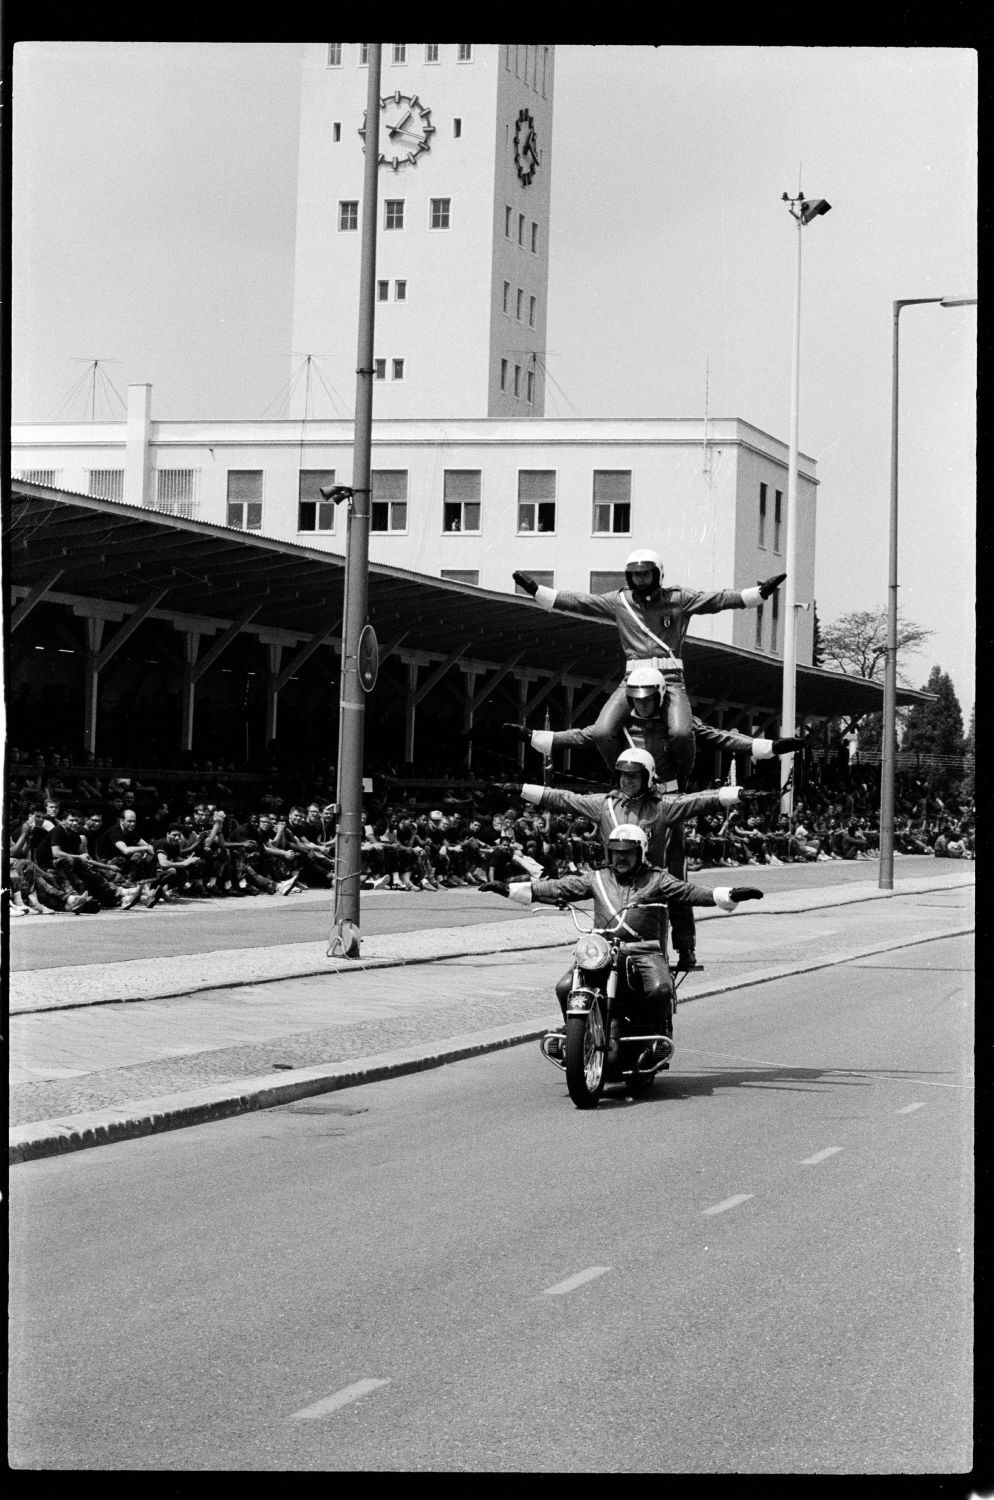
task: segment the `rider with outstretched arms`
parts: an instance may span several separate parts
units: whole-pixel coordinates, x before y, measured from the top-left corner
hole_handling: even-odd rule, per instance
[[[595,822],[607,856],[611,834],[621,825],[636,825],[647,834],[649,862],[683,883],[686,879],[686,856],[681,824],[687,819],[706,811],[758,804],[777,795],[734,787],[683,795],[670,795],[658,787],[654,759],[648,751],[638,748],[622,750],[615,765],[619,786],[608,793],[579,793],[525,783],[519,787],[502,783],[500,789],[548,811],[580,813]],[[668,905],[678,969],[691,969],[696,966],[695,925],[691,903],[674,899]]]
[[[693,767],[694,751],[693,716],[684,680],[680,652],[693,615],[756,607],[776,590],[787,574],[779,574],[744,590],[693,591],[679,586],[663,587],[663,568],[658,554],[650,549],[636,549],[625,562],[626,588],[595,594],[576,593],[544,587],[526,573],[514,572],[514,581],[543,607],[616,620],[627,672],[647,665],[661,670],[667,685],[667,724],[678,779],[685,780]],[[609,698],[592,729],[594,740],[616,736],[627,707],[623,683]]]
[[[733,912],[741,901],[762,898],[762,892],[753,888],[705,887],[676,879],[647,861],[648,837],[643,829],[629,823],[613,829],[608,839],[609,866],[597,871],[582,871],[552,880],[540,879],[510,883],[489,881],[477,888],[482,892],[490,891],[529,906],[534,901],[553,904],[593,899],[595,927],[609,934],[622,933],[626,942],[645,945],[628,959],[632,992],[642,1004],[641,1023],[663,1037],[672,1038],[674,987],[667,961],[667,902],[676,900]],[[573,975],[571,967],[555,985],[564,1020]],[[542,1044],[548,1055],[561,1058],[566,1025],[561,1032],[551,1033]],[[607,1060],[612,1061],[617,1054],[617,1036],[613,1022]]]
[[[609,766],[615,766],[618,756],[626,746],[645,749],[653,756],[663,790],[677,790],[677,767],[671,752],[667,708],[667,686],[663,675],[657,668],[639,667],[629,673],[624,684],[626,708],[618,723],[617,731],[604,736],[598,736],[595,724],[560,731],[533,730],[516,723],[507,725],[547,759],[554,749],[581,748],[595,744]],[[695,747],[705,746],[749,754],[753,760],[765,760],[791,753],[803,747],[805,740],[801,737],[771,739],[760,737],[752,738],[736,731],[715,728],[693,715],[692,722]]]

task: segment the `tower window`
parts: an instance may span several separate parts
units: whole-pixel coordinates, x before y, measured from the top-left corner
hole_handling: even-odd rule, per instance
[[[263,471],[227,471],[227,505],[226,526],[247,530],[262,530],[262,517]]]
[[[340,67],[342,64],[342,44],[338,43],[330,43],[327,47],[327,67]]]
[[[463,43],[465,44],[458,44],[458,62],[472,62],[472,52],[473,44]]]
[[[526,399],[529,404],[533,403],[534,397],[534,370],[528,370],[526,378]]]
[[[407,280],[395,280],[395,301],[406,301],[407,285]]]
[[[399,230],[404,228],[404,199],[384,199],[384,230]]]
[[[773,549],[775,553],[781,553],[781,540],[782,508],[783,494],[778,489],[775,493]]]
[[[763,624],[764,606],[760,604],[756,612],[755,639],[755,650],[762,650],[762,632]]]
[[[333,122],[333,141],[337,143],[341,140],[341,122]]]
[[[156,470],[156,494],[154,509],[190,519],[196,515],[198,506],[197,487],[198,470]]]
[[[102,471],[94,470],[89,471],[89,482],[88,495],[96,496],[119,501],[123,499],[123,492],[124,470],[120,469]]]
[[[339,231],[354,231],[358,229],[358,200],[345,200],[339,202]]]
[[[374,378],[377,380],[385,380],[386,376],[386,359],[374,359]]]
[[[779,592],[777,591],[772,595],[771,602],[771,636],[770,649],[775,653],[778,649],[779,604]]]
[[[430,200],[430,229],[448,229],[450,225],[450,212],[451,198],[435,198]]]
[[[403,380],[405,371],[405,360],[402,358],[395,358],[392,363],[394,380]]]
[[[505,314],[509,314],[510,295],[511,287],[509,282],[505,280],[503,283],[503,305],[502,309]]]
[[[385,280],[379,280],[377,283],[377,300],[383,302],[388,301],[389,286],[389,282]]]
[[[508,362],[507,358],[502,358],[500,362],[500,390],[505,393],[507,389]]]
[[[628,534],[631,530],[631,471],[593,471],[593,533],[598,534]]]
[[[446,532],[457,531],[480,532],[482,471],[476,470],[445,470],[444,477],[443,527]]]
[[[425,43],[425,63],[435,63],[439,62],[439,43]]]
[[[511,235],[512,215],[512,207],[506,204],[505,209],[505,237],[510,239]]]
[[[523,214],[519,214],[518,219],[518,242],[522,247],[524,244],[524,237],[525,217]]]
[[[767,487],[765,483],[760,483],[759,508],[758,546],[762,547],[766,546]]]
[[[322,498],[319,492],[322,487],[327,488],[335,484],[335,470],[300,470],[298,478],[298,532],[334,532],[336,503]]]
[[[407,51],[406,44],[393,44],[393,62],[396,64],[402,64],[406,63],[406,57]]]
[[[369,43],[361,43],[359,46],[359,66],[368,66]]]
[[[460,138],[462,133],[462,121],[460,117],[455,117],[453,120],[453,138]]]
[[[523,305],[524,294],[523,290],[519,288],[516,294],[516,317],[519,322],[522,321]]]
[[[516,399],[520,396],[520,387],[521,367],[515,363],[514,369],[513,384],[513,392]]]
[[[528,319],[529,327],[534,328],[536,319],[537,298],[533,295],[529,297],[529,317]]]
[[[531,253],[537,254],[538,230],[538,223],[532,220],[531,227]]]

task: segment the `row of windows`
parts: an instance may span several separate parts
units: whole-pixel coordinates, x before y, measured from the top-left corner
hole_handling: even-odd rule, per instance
[[[769,545],[767,521],[768,517],[768,487],[766,483],[760,483],[759,509],[758,545],[765,549]],[[783,497],[781,490],[775,490],[772,533],[772,549],[774,553],[781,553]]]
[[[527,323],[529,327],[534,328],[536,323],[537,303],[537,297],[526,293],[523,289],[517,287],[514,303],[515,310],[514,315],[519,322],[525,322],[525,297],[528,296],[527,317]],[[511,296],[511,283],[505,280],[503,284],[503,313],[510,316],[512,303]]]
[[[535,91],[546,97],[548,67],[550,50],[548,46],[540,46],[536,44],[505,44],[505,67],[507,71],[513,70],[515,76],[520,78]]]
[[[591,570],[589,574],[589,593],[602,593],[625,586],[624,572]],[[442,580],[478,585],[480,580],[480,571],[475,569],[442,569],[439,574]],[[555,571],[538,571],[530,569],[530,575],[538,584],[551,588],[555,587]],[[516,584],[515,593],[521,595],[527,592]]]
[[[402,230],[405,226],[405,199],[384,199],[383,204],[383,229],[388,230]],[[429,203],[429,229],[447,229],[451,227],[451,198],[432,198]],[[338,231],[357,231],[359,227],[359,200],[339,200]]]
[[[408,51],[410,46],[413,55],[413,47],[409,44],[386,44],[384,55],[395,65],[405,65],[408,61]],[[344,43],[329,43],[327,47],[327,67],[342,67]],[[441,44],[437,43],[423,44],[423,62],[432,64],[441,62]],[[473,62],[473,44],[457,44],[457,61],[461,63]],[[358,45],[358,66],[367,66],[369,59],[369,43],[362,43]]]
[[[505,205],[505,238],[509,240],[513,239],[514,217],[514,211],[511,205]],[[525,247],[526,216],[519,212],[517,216],[517,242],[520,247]],[[532,254],[537,254],[538,246],[538,225],[536,221],[530,221],[530,249]]]
[[[508,359],[502,358],[500,362],[500,391],[506,394],[511,392],[514,397],[520,399],[524,394],[524,399],[529,403],[534,403],[534,369],[528,369],[525,373],[525,387],[522,393],[522,367],[516,362],[510,370]]]

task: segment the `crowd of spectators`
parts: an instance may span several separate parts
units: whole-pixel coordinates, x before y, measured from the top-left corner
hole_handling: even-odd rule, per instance
[[[11,913],[86,912],[221,897],[283,896],[333,886],[335,852],[334,767],[326,763],[281,775],[253,776],[209,763],[179,772],[128,775],[96,760],[80,769],[69,755],[51,751],[35,759],[15,750],[8,758],[7,842]],[[595,826],[589,819],[545,813],[508,796],[496,783],[451,779],[437,790],[391,775],[374,777],[375,791],[364,800],[361,888],[410,891],[479,884],[527,875],[553,877],[604,861]],[[774,810],[750,815],[737,809],[700,815],[686,824],[689,869],[878,858],[877,788],[848,778],[840,783],[808,782],[790,817]],[[944,801],[907,777],[900,787],[895,816],[895,852],[961,859],[975,858],[973,802],[948,796]]]

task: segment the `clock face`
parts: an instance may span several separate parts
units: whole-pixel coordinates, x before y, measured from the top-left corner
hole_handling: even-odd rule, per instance
[[[436,132],[431,120],[430,110],[415,96],[407,96],[398,91],[381,99],[378,134],[378,161],[397,171],[403,166],[415,165],[420,155],[430,150],[430,138]],[[358,133],[365,143],[366,136],[366,115]]]
[[[536,133],[533,119],[528,109],[522,109],[517,118],[514,137],[514,159],[519,178],[524,185],[530,184],[539,162]]]

